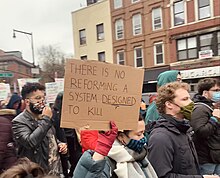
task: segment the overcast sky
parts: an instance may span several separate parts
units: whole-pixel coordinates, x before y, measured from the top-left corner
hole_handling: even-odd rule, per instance
[[[30,35],[25,35],[20,33],[16,33],[16,38],[13,38],[13,29],[29,32],[33,33],[34,42],[35,60],[37,64],[37,50],[43,45],[54,45],[62,50],[67,56],[73,55],[73,44],[72,25],[71,12],[76,10],[86,5],[86,0],[0,0],[0,49],[7,51],[21,51],[25,60],[32,62],[32,55],[31,46]]]

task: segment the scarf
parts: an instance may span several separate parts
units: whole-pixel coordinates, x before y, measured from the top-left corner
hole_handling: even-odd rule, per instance
[[[110,151],[109,152],[108,157],[109,157],[116,161],[116,168],[114,171],[118,177],[119,178],[157,178],[157,176],[152,166],[146,157],[147,153],[146,149],[144,148],[141,153],[137,153],[121,144],[116,140],[113,145]]]

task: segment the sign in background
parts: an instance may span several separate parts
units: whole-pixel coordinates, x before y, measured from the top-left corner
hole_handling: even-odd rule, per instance
[[[29,82],[30,83],[32,83],[39,82],[39,78],[20,78],[22,79],[17,79],[19,87],[19,91],[21,92],[22,88],[25,84]]]
[[[45,83],[46,91],[46,102],[49,103],[54,103],[58,93],[64,90],[63,85],[63,81],[59,81],[55,82]]]
[[[126,66],[122,66],[94,61],[70,60],[66,62],[64,86],[64,94],[61,121],[61,127],[72,128],[79,128],[88,125],[89,129],[104,130],[109,129],[109,121],[114,120],[116,123],[119,129],[136,129],[138,120],[142,89],[144,70]]]
[[[220,76],[220,67],[218,66],[214,66],[216,67],[212,67],[200,68],[196,69],[184,70],[180,71],[181,73],[182,79],[191,79],[196,78],[211,77],[215,77]]]
[[[7,100],[7,99],[11,94],[10,89],[10,85],[9,84],[1,83],[0,84],[0,101],[5,100],[3,101]]]
[[[0,78],[11,78],[15,75],[13,73],[0,73]]]

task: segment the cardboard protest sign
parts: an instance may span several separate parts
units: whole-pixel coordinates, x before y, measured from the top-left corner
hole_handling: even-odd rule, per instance
[[[105,130],[109,129],[109,121],[114,120],[119,129],[136,129],[138,120],[141,98],[143,80],[144,70],[135,68],[134,67],[124,66],[95,61],[69,60],[66,64],[65,73],[63,102],[61,120],[61,127],[68,128],[79,128],[83,126],[89,125],[89,129],[101,130]]]

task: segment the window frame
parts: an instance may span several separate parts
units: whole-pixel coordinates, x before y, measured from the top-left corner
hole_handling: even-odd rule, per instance
[[[86,45],[86,29],[85,28],[80,30],[79,31],[79,41],[80,45]],[[82,37],[82,33],[83,31],[85,35],[83,36]]]
[[[101,41],[105,39],[104,30],[104,23],[101,23],[96,25],[96,29],[97,41]],[[102,30],[100,31],[99,32],[99,27],[102,27]]]
[[[162,8],[161,7],[157,7],[157,8],[152,9],[152,30],[154,31],[159,30],[163,28],[163,24],[162,13]],[[155,24],[156,26],[155,21],[155,16],[154,12],[158,9],[159,9],[160,15],[160,28],[155,28]]]
[[[186,15],[185,8],[185,1],[183,0],[178,0],[180,1],[175,1],[173,4],[173,26],[177,26],[181,25],[186,24],[186,20],[185,13]],[[182,2],[183,4],[183,11],[176,13],[175,12],[175,4],[179,3]],[[183,23],[176,23],[175,19],[176,15],[180,15],[178,14],[183,14],[184,20],[183,18]]]
[[[161,42],[158,42],[154,43],[154,64],[156,65],[160,65],[165,63],[164,58],[164,44],[161,40]],[[157,63],[157,56],[160,55],[162,54],[162,63]],[[157,53],[157,45],[161,45],[162,51],[162,53]]]
[[[103,62],[107,61],[106,60],[105,53],[105,51],[101,51],[97,53],[98,57],[98,61]],[[101,53],[102,54],[104,54],[104,60],[100,58]]]
[[[84,55],[80,56],[80,59],[83,60],[87,60],[87,58],[88,60],[87,55]]]
[[[198,14],[198,20],[201,20],[209,18],[212,16],[211,11],[211,4],[210,0],[209,1],[209,5],[203,6],[200,7],[200,0],[197,0]],[[209,7],[209,14],[211,15],[201,18],[201,16],[200,18],[201,14],[200,12],[201,8],[206,8],[204,7]]]
[[[124,22],[122,18],[118,19],[115,21],[115,39],[118,40],[124,39]],[[118,29],[118,27],[121,27],[123,29]],[[121,36],[119,39],[119,34],[121,34]],[[121,22],[121,26],[117,26],[120,25],[120,21]]]
[[[135,47],[134,50],[134,61],[135,67],[139,68],[143,68],[144,66],[144,60],[143,51],[143,47],[141,46],[137,46],[139,47]],[[137,54],[137,49],[141,49],[141,57],[139,57],[141,60],[142,66],[137,66],[137,59],[138,61]]]
[[[192,36],[190,37],[179,39],[177,41],[177,60],[180,61],[189,60],[198,58],[198,41],[196,36]],[[185,40],[185,47],[186,45],[185,49],[178,50],[178,41],[179,41],[181,40]],[[197,47],[189,48],[189,39],[192,39],[190,38],[195,38],[196,46]],[[190,57],[192,58],[189,58],[189,51],[191,50],[195,50],[196,48],[196,57],[194,58]],[[184,52],[182,51],[186,51],[186,58],[184,59],[179,59],[179,52]]]
[[[141,0],[131,0],[132,5],[133,4],[139,2]]]
[[[123,7],[123,0],[114,0],[114,9],[119,9],[119,8]],[[118,2],[120,2],[119,5],[116,6],[117,1]]]
[[[212,32],[211,32],[195,35],[197,36],[193,36],[177,39],[176,41],[177,57],[177,61],[181,61],[194,59],[198,59],[199,57],[199,53],[203,47],[211,46],[210,47],[210,51],[211,49],[213,53],[213,57],[216,56],[220,56],[220,30]],[[179,51],[185,51],[183,50],[178,50],[178,41],[181,40],[187,40],[191,38],[195,38],[196,42],[196,47],[192,48],[188,48],[188,44],[186,44],[186,49],[184,50],[187,50],[186,59],[179,59]],[[201,38],[201,36],[210,35],[208,34],[212,34],[213,36],[209,45],[202,45],[200,40]],[[194,58],[189,58],[189,50],[194,50],[192,49],[196,49],[196,57]],[[218,33],[219,35],[219,42],[218,39]],[[207,39],[208,41],[208,38]],[[204,50],[205,52],[205,49]]]
[[[141,35],[142,33],[142,18],[141,13],[136,13],[138,14],[134,14],[132,17],[132,26],[133,36]],[[139,24],[135,24],[136,22],[135,17],[139,17],[138,21],[141,22]],[[135,32],[138,30],[140,30],[140,32],[138,33]]]
[[[121,65],[125,65],[125,51],[123,50],[119,50],[118,52],[117,50],[116,56],[117,60],[117,64]],[[123,53],[123,59],[124,60],[120,61],[120,55],[118,54]],[[122,61],[123,64],[121,64]]]

